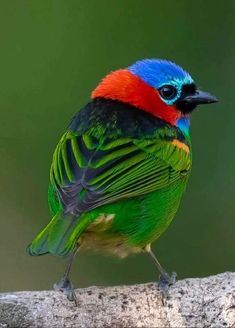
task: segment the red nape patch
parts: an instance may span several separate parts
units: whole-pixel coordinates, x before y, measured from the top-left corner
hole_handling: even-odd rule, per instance
[[[142,80],[137,76],[133,74],[126,69],[121,69],[111,73],[104,78],[92,93],[92,98],[101,97],[114,100],[118,100],[136,107],[152,114],[157,117],[166,121],[175,126],[177,120],[181,115],[179,111],[173,106],[168,105],[163,102],[160,97],[157,90],[150,86]]]

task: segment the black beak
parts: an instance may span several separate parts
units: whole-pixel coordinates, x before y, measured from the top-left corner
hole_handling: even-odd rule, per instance
[[[209,104],[213,103],[218,102],[218,99],[214,96],[206,92],[201,91],[199,90],[195,90],[195,92],[188,94],[190,93],[183,93],[180,98],[177,102],[177,107],[184,113],[190,113],[197,105],[204,104]]]
[[[179,100],[185,103],[197,105],[202,104],[208,104],[218,102],[218,99],[214,96],[206,92],[205,92],[198,90],[193,94],[191,95],[187,95],[183,98]]]

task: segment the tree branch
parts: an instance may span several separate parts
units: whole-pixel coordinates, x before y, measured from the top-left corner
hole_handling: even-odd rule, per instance
[[[226,273],[199,279],[199,278],[180,280],[169,289],[169,297],[163,305],[157,284],[151,283],[131,286],[109,287],[92,287],[76,290],[78,301],[78,307],[68,301],[62,293],[54,291],[37,291],[6,293],[0,294],[0,327],[31,327],[49,328],[72,327],[192,327],[235,327],[235,273]]]

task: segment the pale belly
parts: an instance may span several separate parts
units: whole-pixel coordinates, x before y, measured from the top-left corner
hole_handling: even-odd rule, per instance
[[[92,222],[82,234],[78,241],[80,245],[81,249],[90,249],[121,257],[125,257],[133,253],[140,253],[150,244],[160,236],[167,228],[175,215],[179,205],[182,194],[185,188],[185,181],[180,181],[169,188],[156,192],[151,193],[139,198],[127,200],[107,205],[95,210],[91,213],[94,218]]]
[[[91,250],[104,253],[108,255],[112,255],[117,256],[123,258],[131,254],[135,253],[139,253],[143,251],[143,248],[136,245],[131,245],[128,241],[127,236],[110,231],[112,225],[115,218],[115,214],[102,214],[96,218],[93,223],[91,223],[78,240],[81,250]]]

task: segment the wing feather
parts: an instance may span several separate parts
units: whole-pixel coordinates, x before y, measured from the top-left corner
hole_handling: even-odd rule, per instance
[[[140,196],[158,189],[164,188],[178,179],[182,178],[182,171],[186,172],[190,170],[191,164],[190,154],[188,154],[182,149],[177,148],[177,144],[173,144],[169,141],[156,138],[141,140],[137,140],[129,138],[120,138],[106,141],[103,137],[98,139],[91,135],[87,134],[78,135],[71,131],[69,131],[64,134],[55,151],[51,171],[51,182],[57,192],[57,196],[63,205],[64,211],[74,214],[78,214],[87,211],[105,204],[117,201],[124,198]]]

